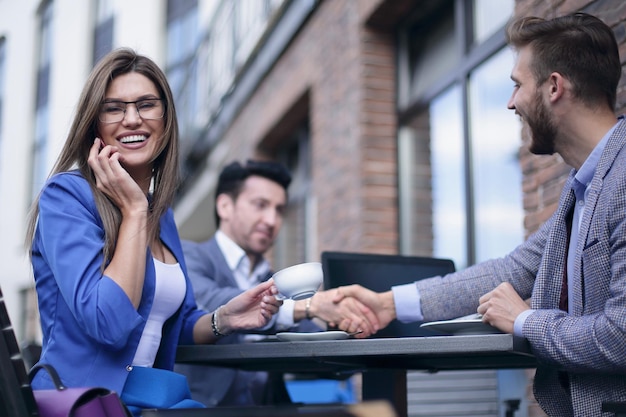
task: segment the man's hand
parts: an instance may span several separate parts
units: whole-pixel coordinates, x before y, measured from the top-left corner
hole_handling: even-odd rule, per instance
[[[269,322],[273,315],[277,313],[283,302],[274,297],[278,292],[272,279],[251,288],[230,300],[220,311],[220,316],[222,327],[228,332],[259,328],[264,326]]]
[[[370,336],[380,329],[379,320],[372,310],[355,298],[344,298],[337,302],[333,301],[338,297],[338,289],[329,289],[331,290],[321,291],[316,293],[311,300],[310,307],[310,315],[318,318],[326,322],[329,326],[338,328],[349,333],[360,331],[361,332],[354,337],[363,338]]]
[[[396,313],[393,295],[391,291],[380,293],[375,292],[365,288],[358,284],[354,284],[349,286],[345,286],[337,288],[336,295],[333,301],[339,303],[350,298],[354,298],[373,311],[377,318],[379,323],[379,329],[385,328],[392,320],[396,318]]]
[[[483,321],[507,333],[513,334],[515,320],[520,313],[530,308],[527,302],[520,297],[510,283],[505,282],[499,285],[493,290],[482,296],[479,300],[479,305],[477,312],[483,315]]]

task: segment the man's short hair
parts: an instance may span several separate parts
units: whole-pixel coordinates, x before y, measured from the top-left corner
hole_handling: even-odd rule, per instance
[[[278,184],[287,192],[288,187],[292,179],[290,172],[283,164],[273,161],[247,160],[244,166],[238,161],[232,162],[224,167],[219,176],[215,196],[215,203],[219,195],[223,194],[227,194],[235,201],[240,194],[244,181],[251,176],[259,176],[270,180]],[[217,204],[215,204],[214,214],[215,218],[216,226],[219,227],[220,221],[217,210]]]
[[[603,104],[615,111],[617,88],[622,71],[618,45],[612,29],[599,18],[585,13],[578,12],[573,14],[547,19],[529,16],[508,22],[506,34],[508,43],[516,50],[530,45],[533,55],[531,66],[537,86],[546,81],[552,72],[558,72],[572,83],[574,96],[590,107]]]

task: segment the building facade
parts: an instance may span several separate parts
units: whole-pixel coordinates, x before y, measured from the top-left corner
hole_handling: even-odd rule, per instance
[[[529,154],[519,120],[505,107],[513,86],[509,78],[514,56],[505,45],[503,27],[511,16],[533,15],[551,17],[580,10],[595,14],[614,28],[621,48],[626,46],[624,24],[626,6],[617,0],[91,0],[0,0],[0,147],[1,255],[0,284],[19,338],[26,342],[39,338],[31,270],[23,241],[28,207],[44,181],[64,141],[81,87],[95,61],[113,48],[127,45],[153,58],[166,72],[175,93],[181,129],[182,184],[174,208],[181,237],[200,241],[213,235],[213,191],[220,168],[233,159],[266,158],[284,161],[294,173],[287,218],[271,257],[275,269],[317,259],[326,250],[434,256],[454,259],[458,269],[492,257],[504,255],[531,234],[554,210],[568,169],[558,156],[536,156]],[[526,391],[530,374],[525,371],[411,375],[410,415],[506,415],[508,400],[521,399],[517,417],[542,415]],[[623,111],[626,98],[622,82],[618,95],[617,112]],[[455,384],[455,401],[440,386]]]

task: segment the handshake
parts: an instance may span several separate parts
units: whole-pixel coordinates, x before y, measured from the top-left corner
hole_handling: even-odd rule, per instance
[[[322,320],[331,328],[337,328],[360,338],[368,337],[385,327],[395,318],[395,310],[391,292],[378,294],[359,285],[353,285],[335,288],[323,291],[318,291],[323,282],[323,273],[321,264],[317,262],[310,262],[296,265],[280,270],[273,275],[274,284],[278,290],[277,299],[282,300],[290,298],[297,301],[294,310],[294,320],[310,319],[315,318]]]
[[[355,338],[366,338],[387,326],[396,316],[392,292],[376,293],[357,284],[348,286],[340,287],[317,292],[310,298],[297,302],[294,312],[294,319],[317,318],[323,321],[330,327],[337,328],[348,333],[355,333]],[[304,309],[297,304],[305,303]]]

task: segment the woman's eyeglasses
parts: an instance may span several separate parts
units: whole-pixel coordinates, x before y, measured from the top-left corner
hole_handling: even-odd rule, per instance
[[[133,104],[140,118],[144,120],[153,119],[159,119],[163,117],[165,109],[163,104],[162,99],[141,99],[141,100],[125,102],[126,101],[110,101],[102,104],[99,115],[99,120],[104,123],[116,123],[122,121],[124,118],[129,104]]]

